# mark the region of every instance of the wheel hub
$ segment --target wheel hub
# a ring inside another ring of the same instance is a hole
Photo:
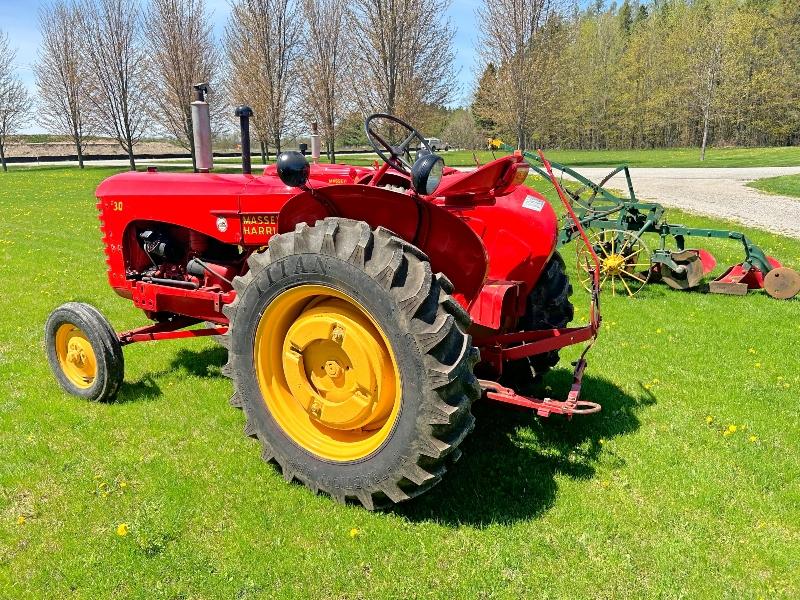
[[[284,342],[283,369],[293,398],[312,419],[329,428],[348,430],[368,428],[387,416],[392,406],[393,394],[383,394],[386,380],[394,377],[394,373],[386,373],[387,354],[372,326],[355,307],[339,299],[330,299],[303,310],[289,328]]]
[[[613,275],[618,275],[622,273],[627,259],[621,254],[612,253],[603,259],[602,268],[604,272]]]
[[[82,388],[89,388],[97,375],[96,357],[90,342],[81,330],[70,324],[64,324],[57,330],[55,342],[56,346],[56,353],[62,370],[68,379],[76,386]]]
[[[68,345],[67,361],[79,368],[84,367],[88,361],[85,347],[86,341],[79,338],[70,341]]]
[[[322,285],[302,285],[287,290],[271,301],[262,315],[256,332],[254,351],[258,381],[269,411],[289,438],[301,447],[328,460],[345,461],[363,459],[383,444],[392,430],[399,412],[402,387],[396,361],[383,331],[361,304],[346,294]]]

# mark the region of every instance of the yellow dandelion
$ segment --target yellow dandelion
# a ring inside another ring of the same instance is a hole
[[[127,487],[128,484],[124,481],[122,481],[119,483],[119,487],[123,489]]]
[[[726,437],[730,436],[732,433],[731,431],[726,429],[727,430],[723,431],[723,436]]]
[[[727,429],[727,431],[731,434],[735,433],[736,432],[738,428],[736,425],[732,424],[730,424]]]
[[[752,434],[749,438],[749,441],[752,443],[756,442],[758,440],[757,436],[753,435]]]
[[[751,354],[756,354],[756,350],[753,348],[749,348],[748,351]]]
[[[123,537],[127,535],[129,531],[129,525],[126,523],[121,523],[116,527],[116,532],[118,536]]]
[[[761,368],[762,364],[760,362],[756,362],[755,364],[755,368]]]
[[[351,528],[349,531],[349,536],[350,538],[354,538],[360,535],[360,530],[356,528]]]
[[[20,514],[17,518],[17,523],[18,525],[22,525],[26,523],[26,519],[25,516],[21,515]]]
[[[711,424],[713,421],[713,417],[710,415],[706,416],[706,420],[705,418],[707,424]]]
[[[599,439],[599,444],[602,445],[606,444],[605,443],[605,440],[602,438]]]
[[[661,328],[657,328],[656,331],[657,334],[661,334],[662,333],[662,329]]]
[[[652,385],[648,383],[646,385],[645,383],[643,387],[647,390],[650,390],[652,387]]]

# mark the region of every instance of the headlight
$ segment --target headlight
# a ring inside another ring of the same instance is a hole
[[[442,177],[444,162],[440,156],[433,154],[427,154],[418,158],[411,169],[411,183],[413,188],[418,194],[425,195],[432,195],[440,184]]]

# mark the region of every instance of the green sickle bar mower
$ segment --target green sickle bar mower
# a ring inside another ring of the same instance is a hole
[[[664,207],[658,203],[641,201],[636,198],[628,165],[615,167],[597,184],[571,168],[551,161],[552,168],[576,181],[580,186],[572,189],[564,188],[571,198],[578,222],[588,232],[595,251],[601,260],[601,288],[609,286],[612,295],[619,293],[633,296],[648,283],[659,280],[680,291],[699,288],[708,274],[716,267],[717,262],[711,253],[702,249],[686,248],[686,238],[691,236],[734,240],[743,244],[744,260],[728,269],[707,285],[710,292],[744,296],[750,290],[763,289],[774,298],[789,299],[800,293],[800,274],[769,256],[740,231],[694,228],[667,222],[664,217]],[[573,218],[567,214],[559,236],[559,247],[577,238],[579,229]],[[581,246],[577,253],[579,272],[584,273],[583,282],[588,290],[591,283],[591,271],[587,247]],[[618,173],[624,173],[629,197],[620,197],[604,186]],[[542,166],[538,156],[529,152],[521,152],[532,169],[547,180],[549,176]],[[490,149],[515,152],[514,148],[497,140],[489,140]],[[643,238],[643,234],[658,234],[658,243],[651,249]],[[668,248],[668,237],[674,240],[674,249]]]

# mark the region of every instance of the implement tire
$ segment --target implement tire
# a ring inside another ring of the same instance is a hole
[[[452,284],[441,274],[433,276],[428,258],[419,250],[382,227],[373,230],[364,222],[329,217],[313,225],[299,224],[293,232],[272,236],[267,249],[248,258],[249,272],[233,280],[237,298],[223,310],[229,321],[229,362],[225,371],[234,381],[233,405],[243,408],[246,418],[245,434],[260,440],[262,457],[278,465],[286,481],[297,480],[316,493],[324,492],[341,503],[355,500],[371,511],[415,497],[439,483],[448,463],[461,455],[458,446],[475,425],[470,406],[481,392],[472,370],[479,357],[466,331],[471,319],[451,296]],[[362,382],[350,388],[351,377]]]

